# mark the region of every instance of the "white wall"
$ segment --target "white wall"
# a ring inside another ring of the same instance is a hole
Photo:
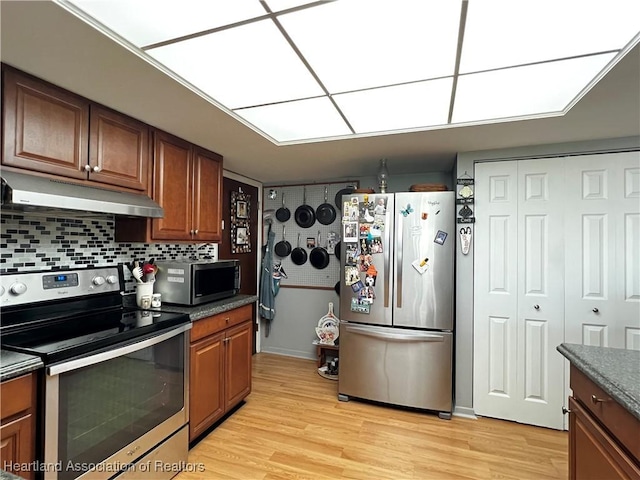
[[[456,261],[456,348],[455,381],[455,405],[456,413],[463,414],[473,414],[473,303],[474,299],[473,282],[473,261],[474,253],[482,254],[484,252],[474,252],[474,244],[472,240],[472,248],[468,255],[464,255],[457,248]],[[474,166],[476,162],[564,156],[624,150],[640,150],[640,137],[624,137],[626,138],[598,140],[583,142],[523,147],[508,149],[458,153],[456,167],[456,178],[463,175],[465,171],[470,175],[474,177]]]

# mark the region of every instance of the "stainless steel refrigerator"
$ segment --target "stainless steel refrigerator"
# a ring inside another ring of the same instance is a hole
[[[407,192],[392,194],[356,194],[343,196],[342,207],[341,281],[340,290],[339,376],[338,385],[339,399],[345,401],[352,397],[402,406],[437,411],[442,418],[450,418],[452,412],[454,301],[455,192]]]

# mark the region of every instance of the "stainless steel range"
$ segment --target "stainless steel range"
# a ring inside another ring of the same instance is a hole
[[[46,480],[129,478],[169,479],[186,464],[188,448],[188,330],[192,328],[187,315],[155,312],[122,307],[123,266],[86,269],[6,274],[1,276],[2,325],[0,331],[2,348],[40,356],[46,366],[42,381],[42,407],[41,456],[36,466]]]

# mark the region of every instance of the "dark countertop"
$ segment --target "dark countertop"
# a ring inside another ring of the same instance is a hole
[[[11,473],[4,470],[0,469],[0,480],[24,480],[24,478]]]
[[[43,363],[39,357],[21,353],[13,352],[5,350],[0,350],[0,381],[4,381],[25,374],[43,367]]]
[[[563,355],[579,370],[621,405],[637,418],[640,419],[640,351],[612,348],[563,343],[556,349]]]
[[[213,315],[221,313],[247,305],[254,303],[258,300],[258,296],[254,295],[244,295],[240,294],[233,297],[217,301],[195,306],[182,306],[163,303],[161,307],[157,309],[166,312],[187,313],[193,322],[194,321]]]

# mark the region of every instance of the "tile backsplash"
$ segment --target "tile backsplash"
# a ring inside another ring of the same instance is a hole
[[[103,266],[131,262],[134,258],[143,259],[167,260],[192,256],[217,258],[217,244],[163,244],[115,243],[114,238],[115,223],[113,217],[108,216],[81,218],[67,218],[56,216],[42,216],[30,213],[20,214],[4,214],[0,215],[1,226],[0,233],[0,273],[77,268],[89,266]],[[130,292],[134,291],[134,281],[125,267],[126,291]]]

